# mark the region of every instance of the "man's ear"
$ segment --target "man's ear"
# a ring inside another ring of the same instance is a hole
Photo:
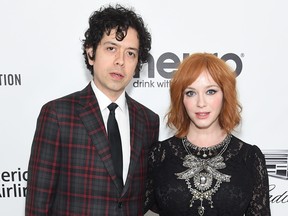
[[[89,64],[92,65],[94,64],[93,53],[93,48],[91,47],[84,49],[86,50],[86,54],[88,59]]]

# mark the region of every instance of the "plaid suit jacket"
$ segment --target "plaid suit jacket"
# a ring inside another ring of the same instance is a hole
[[[57,216],[109,216],[128,215],[135,216],[144,214],[143,209],[148,152],[151,144],[158,140],[159,130],[159,116],[125,94],[129,109],[130,125],[131,155],[127,181],[122,191],[117,183],[112,161],[107,135],[97,100],[90,84],[85,89],[59,99],[49,102],[43,106],[39,115],[32,146],[28,169],[28,176],[25,215],[30,216],[50,215]]]

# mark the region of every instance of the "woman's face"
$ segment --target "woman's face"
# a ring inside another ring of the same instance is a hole
[[[222,108],[223,102],[223,93],[221,89],[211,76],[205,69],[202,72],[196,80],[184,90],[184,95],[183,102],[186,110],[190,118],[191,122],[190,127],[194,127],[200,129],[213,129],[213,128],[217,129],[221,128],[219,122],[218,118]]]

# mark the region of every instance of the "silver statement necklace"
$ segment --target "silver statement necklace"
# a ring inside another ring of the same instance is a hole
[[[216,146],[206,148],[201,148],[196,146],[188,141],[186,137],[182,138],[182,144],[188,154],[184,157],[183,166],[189,168],[185,171],[178,173],[174,173],[179,179],[184,179],[192,196],[190,203],[190,207],[192,207],[195,200],[200,200],[200,205],[198,208],[198,214],[202,216],[204,215],[205,209],[203,205],[203,201],[206,200],[209,202],[211,208],[214,208],[213,204],[212,197],[218,190],[222,182],[230,182],[231,176],[222,173],[217,170],[226,168],[222,155],[226,150],[230,142],[232,135],[228,134],[224,140]],[[209,156],[222,147],[221,151],[215,156],[211,158],[206,158],[209,154]],[[194,156],[191,152],[189,148],[191,148],[197,152],[196,155],[201,156],[202,158]],[[190,179],[192,179],[194,187],[192,185]],[[213,185],[213,178],[216,181]]]

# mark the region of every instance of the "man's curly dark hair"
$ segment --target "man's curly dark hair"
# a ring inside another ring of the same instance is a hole
[[[85,39],[83,39],[83,54],[85,58],[85,62],[87,67],[90,71],[92,75],[94,74],[93,70],[93,66],[89,65],[88,58],[86,51],[86,48],[90,48],[93,47],[93,55],[88,57],[95,60],[95,55],[96,49],[104,34],[110,35],[111,30],[116,29],[116,40],[121,41],[126,37],[128,28],[130,27],[136,30],[138,34],[139,42],[139,56],[137,65],[135,71],[137,74],[141,69],[143,64],[148,62],[148,58],[151,47],[151,36],[144,24],[143,19],[137,14],[136,14],[132,8],[126,8],[116,3],[115,7],[109,5],[106,7],[102,7],[98,10],[92,13],[89,19],[89,27],[85,33]]]

